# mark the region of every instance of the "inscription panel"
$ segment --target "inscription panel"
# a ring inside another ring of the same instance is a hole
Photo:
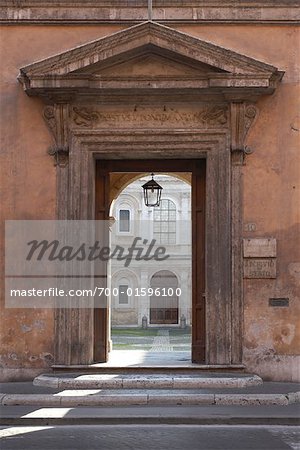
[[[276,258],[250,258],[248,259],[244,259],[244,278],[253,279],[257,279],[276,278]]]
[[[73,127],[94,128],[100,128],[109,126],[121,128],[125,128],[133,125],[137,127],[160,127],[169,126],[174,123],[177,126],[192,127],[223,128],[228,126],[228,113],[226,105],[221,104],[212,106],[206,105],[202,105],[195,107],[183,108],[168,106],[155,107],[137,106],[130,108],[119,107],[111,108],[108,107],[104,109],[100,107],[91,108],[90,106],[84,106],[80,105],[72,107],[72,120],[71,122]]]
[[[273,258],[277,256],[276,253],[277,252],[276,245],[276,238],[249,238],[243,240],[243,254],[245,258]]]

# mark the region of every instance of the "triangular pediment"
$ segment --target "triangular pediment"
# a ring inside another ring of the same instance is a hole
[[[182,78],[195,77],[204,75],[208,72],[225,73],[221,70],[206,64],[200,63],[184,58],[180,58],[175,54],[163,54],[157,49],[151,47],[133,55],[126,54],[125,58],[114,60],[110,60],[105,63],[95,64],[82,69],[77,70],[72,74],[88,74],[92,76],[98,76],[115,78],[122,77],[128,78],[133,77],[137,78],[142,77],[158,78],[165,77],[175,77]]]
[[[24,85],[25,90],[32,95],[40,95],[48,90],[71,89],[82,93],[91,87],[96,91],[108,88],[113,89],[131,89],[130,81],[141,78],[150,80],[177,79],[179,88],[207,89],[244,88],[274,88],[274,82],[282,78],[282,73],[272,66],[173,29],[153,22],[146,22],[126,29],[27,66],[21,69],[20,78]],[[128,84],[119,86],[111,82],[121,78],[128,79]],[[168,85],[159,84],[150,86],[154,88],[167,89]],[[181,83],[189,78],[194,81],[189,85]],[[103,83],[107,80],[111,81],[110,85]],[[94,80],[94,84],[87,84],[91,82]]]

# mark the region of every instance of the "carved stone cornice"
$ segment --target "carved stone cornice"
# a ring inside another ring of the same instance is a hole
[[[258,115],[258,109],[255,105],[246,103],[242,101],[238,102],[230,102],[230,112],[231,134],[231,144],[232,160],[233,164],[243,164],[244,160],[246,154],[251,154],[252,150],[244,144],[248,133],[251,127],[255,121]]]
[[[298,0],[238,0],[238,5],[236,0],[152,0],[153,8],[166,6],[167,7],[171,7],[175,5],[178,7],[189,6],[195,7],[208,5],[211,7],[219,7],[222,5],[227,6],[246,7],[267,7],[276,6],[280,7],[291,6],[295,6],[299,5]],[[62,8],[65,6],[80,6],[93,7],[97,6],[102,7],[124,6],[125,8],[129,8],[133,5],[136,7],[143,7],[147,6],[147,0],[78,0],[59,0],[51,2],[54,3],[56,8]],[[0,6],[13,6],[26,7],[49,6],[49,0],[0,0]]]
[[[54,156],[55,162],[54,164],[60,167],[64,167],[68,164],[69,144],[69,104],[65,103],[58,103],[60,104],[49,105],[44,108],[43,115],[46,123],[51,133],[53,138],[54,144],[48,151],[48,155]]]
[[[147,20],[147,0],[67,0],[59,1],[33,0],[0,0],[0,23],[65,24],[125,23],[132,24]],[[289,24],[299,23],[300,17],[299,0],[238,0],[153,0],[153,20],[163,23],[224,23]]]
[[[66,165],[68,152],[69,127],[90,129],[97,128],[124,128],[124,123],[132,127],[141,123],[146,127],[158,125],[161,129],[167,121],[176,128],[186,128],[198,126],[205,129],[213,128],[222,130],[230,128],[231,140],[232,162],[237,165],[243,162],[245,154],[250,152],[245,145],[247,133],[257,114],[255,106],[248,103],[256,100],[259,96],[273,94],[284,73],[271,65],[202,40],[172,28],[148,21],[131,27],[29,65],[21,69],[19,79],[28,95],[39,96],[53,104],[46,107],[44,116],[54,138],[55,146],[49,152],[55,156],[57,165]],[[149,112],[145,115],[142,111],[111,111],[104,112],[97,104],[101,105],[104,97],[118,99],[119,105],[130,105],[140,95],[150,99],[158,95],[160,104],[167,105],[167,99],[177,96],[176,101],[183,105],[189,103],[199,105],[198,110],[182,111],[169,110],[165,105],[160,111]],[[146,65],[140,77],[138,73],[131,70],[124,73],[118,65],[144,64],[144,56],[155,60],[157,70],[153,70]],[[166,69],[169,58],[176,67],[176,72],[158,71],[160,62]],[[213,96],[215,100],[203,109],[199,106],[209,102],[208,96]],[[230,103],[230,120],[226,105]]]

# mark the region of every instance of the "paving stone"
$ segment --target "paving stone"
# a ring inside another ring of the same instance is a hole
[[[36,386],[47,386],[56,389],[59,387],[59,379],[56,377],[52,377],[48,375],[42,375],[44,374],[40,375],[33,380],[33,384]]]
[[[238,387],[237,380],[233,381],[234,380],[221,379],[213,378],[191,377],[174,377],[174,388],[193,388],[208,387],[212,388],[233,386]]]
[[[58,380],[58,384],[59,388],[67,388],[69,387],[76,388],[123,388],[123,379],[120,377],[116,378],[112,376],[93,376],[87,376],[80,378],[76,379],[68,378],[63,378]]]
[[[102,393],[102,390],[100,389],[89,389],[79,390],[75,389],[77,390],[63,390],[57,393],[53,394],[54,396],[63,397],[72,397],[70,396],[79,397],[84,397],[84,396],[88,397],[88,396]]]
[[[70,397],[61,397],[61,406],[64,407],[72,406],[70,407],[83,406],[114,406],[129,405],[133,406],[140,405],[147,405],[147,394],[125,395],[109,395],[93,395],[86,397],[68,396]]]
[[[159,329],[156,337],[154,337],[152,346],[150,350],[152,352],[172,352],[173,348],[170,343],[169,334],[169,330],[167,330]]]
[[[161,377],[157,378],[153,377],[139,377],[141,378],[135,377],[131,378],[127,377],[129,378],[123,378],[123,388],[128,389],[136,388],[138,389],[143,388],[147,389],[152,388],[173,388],[173,378],[171,377]]]
[[[254,386],[262,384],[262,380],[258,377],[254,376],[252,381],[252,377],[245,378],[241,377],[235,377],[229,378],[221,376],[217,377],[201,377],[193,376],[187,377],[174,376],[174,388],[240,388],[248,386]],[[248,383],[248,380],[251,380],[251,383]]]
[[[259,376],[255,375],[250,376],[252,377],[247,377],[243,379],[240,379],[240,381],[241,387],[246,386],[253,386],[262,385],[263,383],[263,381]]]
[[[291,404],[294,403],[300,403],[300,391],[298,392],[292,392],[287,395],[289,403]]]
[[[155,394],[150,393],[148,397],[148,404],[151,405],[157,404],[158,405],[191,405],[210,404],[210,405],[214,404],[214,394],[195,394],[191,395],[187,394],[181,394],[177,395],[171,393],[167,395]]]
[[[45,405],[54,406],[60,406],[60,397],[52,395],[46,394],[45,395],[41,394],[7,394],[2,400],[2,405],[36,405],[41,406]]]
[[[286,395],[278,394],[243,394],[215,394],[215,404],[218,405],[288,405],[289,401]]]

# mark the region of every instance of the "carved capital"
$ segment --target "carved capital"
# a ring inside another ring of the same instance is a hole
[[[66,166],[68,162],[69,146],[69,105],[67,104],[59,103],[52,106],[46,106],[43,113],[44,118],[53,138],[54,144],[48,151],[48,154],[55,157],[55,164],[62,167]]]
[[[231,131],[231,142],[232,162],[235,164],[243,164],[244,162],[245,155],[253,153],[251,149],[245,145],[246,137],[258,114],[258,109],[254,105],[243,102],[232,102],[230,105]]]
[[[67,166],[68,162],[69,153],[68,149],[61,149],[54,147],[48,149],[48,153],[49,155],[54,157],[55,162],[54,163],[55,166],[63,167]]]

